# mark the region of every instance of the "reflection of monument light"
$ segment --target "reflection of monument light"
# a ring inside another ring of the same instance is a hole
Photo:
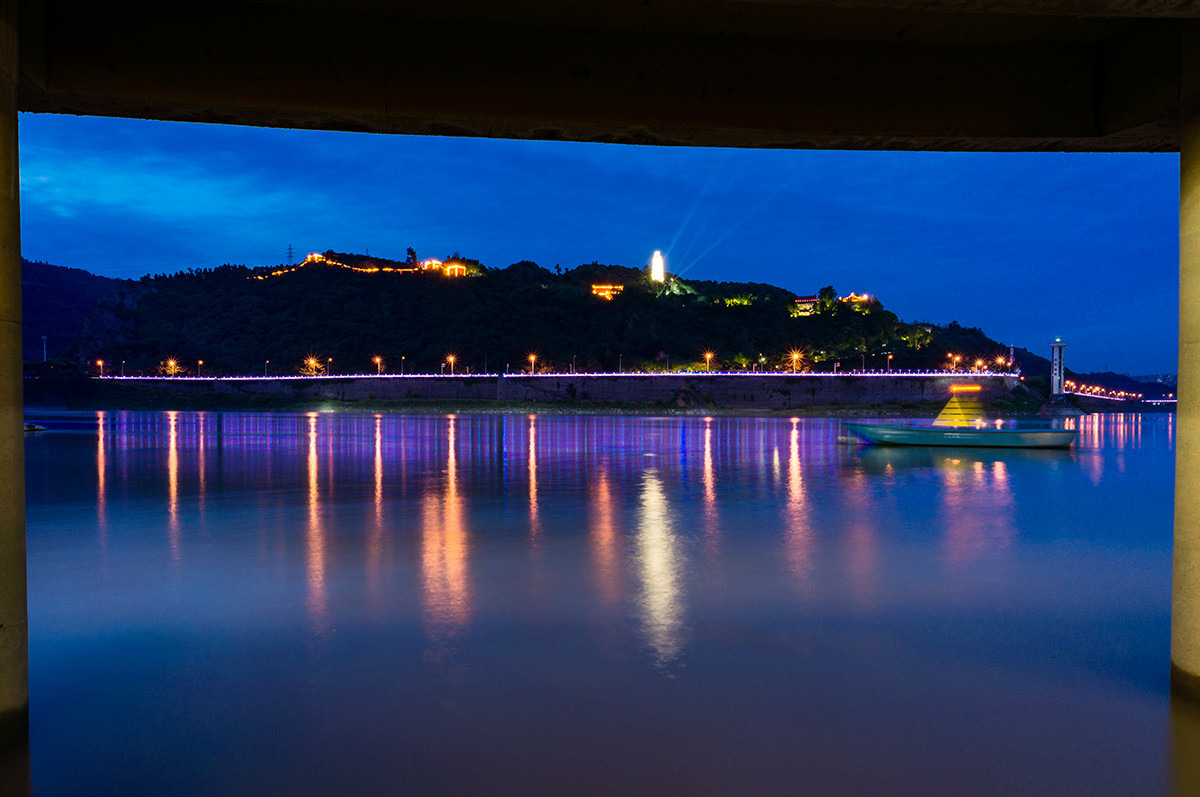
[[[665,268],[663,255],[660,250],[655,250],[652,257],[651,264],[651,280],[658,282],[665,282]]]
[[[666,664],[678,656],[682,646],[682,589],[681,585],[682,551],[670,525],[670,511],[660,478],[649,471],[645,476],[641,500],[641,508],[636,539],[636,554],[641,568],[642,592],[640,600],[642,618],[650,644],[660,665]]]

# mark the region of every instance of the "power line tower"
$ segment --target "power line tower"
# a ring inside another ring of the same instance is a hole
[[[294,252],[293,247],[290,243],[287,249],[287,261],[289,266],[293,264],[294,258]]]

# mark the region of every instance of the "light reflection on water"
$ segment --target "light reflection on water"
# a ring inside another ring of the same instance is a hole
[[[225,793],[358,787],[462,791],[793,791],[799,770],[816,791],[878,791],[902,776],[919,791],[1153,792],[1170,779],[1167,733],[1192,726],[1168,719],[1166,685],[1174,416],[1085,416],[1074,451],[867,448],[846,444],[839,421],[778,418],[300,415],[109,412],[38,417],[52,432],[27,439],[34,784],[50,792],[128,792],[131,765],[141,773],[131,791]],[[202,763],[221,758],[238,762],[219,777]],[[477,767],[449,763],[468,748]],[[1004,775],[980,785],[980,770]]]

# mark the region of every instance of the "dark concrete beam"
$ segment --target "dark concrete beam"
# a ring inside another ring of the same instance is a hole
[[[807,39],[790,27],[768,36],[488,24],[255,3],[63,5],[47,1],[23,34],[21,110],[328,129],[637,143],[767,147],[1038,150],[1171,150],[1177,147],[1178,48],[1171,22],[1148,26],[1124,23],[1100,43],[1081,35],[1067,40],[956,40],[949,34],[936,41]]]

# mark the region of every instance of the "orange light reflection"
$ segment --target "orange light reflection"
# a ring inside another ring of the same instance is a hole
[[[179,468],[178,445],[178,411],[168,411],[168,433],[168,508],[169,514],[168,537],[173,561],[178,562],[181,556],[181,547],[179,515]]]
[[[427,635],[434,640],[446,640],[459,634],[470,620],[471,604],[468,565],[469,541],[457,488],[456,427],[454,415],[448,418],[447,442],[448,450],[444,492],[440,496],[432,492],[423,501],[422,561],[423,595],[427,620]]]
[[[325,571],[325,539],[322,525],[319,486],[318,436],[317,429],[318,418],[316,413],[308,413],[308,498],[309,520],[307,534],[307,594],[306,603],[309,613],[312,632],[318,636],[324,636],[329,629]]]

